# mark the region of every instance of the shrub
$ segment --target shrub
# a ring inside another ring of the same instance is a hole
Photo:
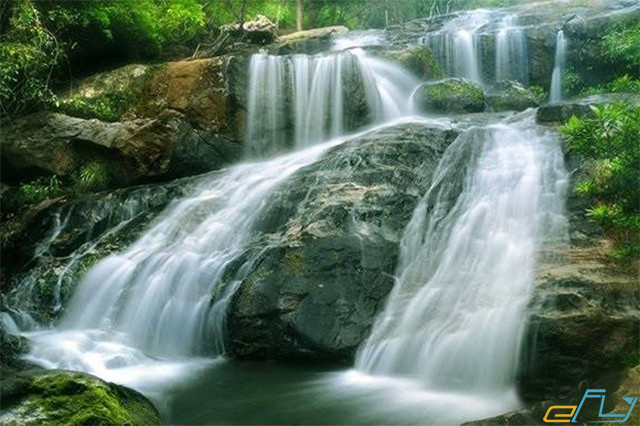
[[[86,164],[77,171],[74,176],[74,188],[76,192],[80,193],[100,191],[108,188],[111,180],[107,165],[101,162],[94,161]]]
[[[640,64],[640,22],[635,18],[618,24],[605,34],[602,40],[603,55],[605,60],[618,69],[628,73],[638,75],[639,71],[638,64]]]
[[[0,40],[0,99],[1,115],[10,115],[28,111],[50,103],[55,103],[56,99],[51,89],[51,82],[56,66],[62,61],[64,54],[55,37],[42,24],[41,15],[32,2],[27,0],[12,3],[13,8],[3,30]],[[4,5],[3,12],[7,13],[8,6]]]
[[[608,235],[619,245],[637,243],[640,226],[640,175],[637,168],[640,163],[640,107],[621,102],[592,108],[593,116],[581,118],[572,117],[561,129],[567,142],[568,151],[584,160],[586,165],[587,178],[576,185],[576,192],[592,197],[593,202],[586,212],[587,217],[603,226]]]

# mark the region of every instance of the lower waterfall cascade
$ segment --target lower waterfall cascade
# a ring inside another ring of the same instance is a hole
[[[563,212],[563,203],[568,181],[559,144],[554,136],[536,129],[529,119],[519,123],[497,125],[469,130],[449,147],[436,171],[433,185],[418,205],[402,239],[397,281],[384,310],[375,323],[370,337],[360,349],[355,368],[370,374],[415,378],[431,389],[472,391],[487,394],[500,394],[514,387],[526,307],[533,284],[537,252],[543,240],[564,236],[566,224]]]

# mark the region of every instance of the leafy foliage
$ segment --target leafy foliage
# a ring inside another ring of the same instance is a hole
[[[2,115],[6,115],[18,113],[55,101],[55,97],[50,87],[52,76],[56,67],[61,61],[64,54],[55,37],[42,23],[41,14],[30,0],[24,0],[16,3],[11,15],[7,20],[5,13],[8,6],[3,4],[3,30],[0,40],[0,104]]]
[[[592,206],[585,212],[588,217],[603,226],[610,236],[620,244],[637,243],[640,226],[640,175],[637,168],[640,163],[640,106],[633,106],[626,103],[617,103],[598,107],[592,107],[593,116],[582,118],[573,117],[561,129],[568,144],[568,151],[582,158],[587,163],[587,178],[576,185],[576,191],[593,198]]]
[[[607,84],[595,87],[588,87],[582,91],[582,95],[591,95],[607,93],[640,93],[640,79],[631,76],[626,74],[620,77]]]
[[[111,180],[107,166],[103,163],[95,161],[86,164],[74,175],[75,185],[74,185],[76,192],[82,193],[99,191],[108,188]]]
[[[602,43],[604,50],[604,58],[611,64],[623,70],[623,72],[638,74],[640,61],[640,23],[636,18],[618,24],[602,38]]]

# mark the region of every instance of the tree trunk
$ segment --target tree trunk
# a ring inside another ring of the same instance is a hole
[[[302,0],[297,0],[297,30],[300,31],[303,29],[302,27],[303,11]]]

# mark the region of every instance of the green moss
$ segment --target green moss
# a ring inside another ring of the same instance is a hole
[[[429,47],[425,45],[412,48],[403,52],[398,56],[397,61],[404,67],[420,78],[427,79],[438,79],[444,77],[444,72],[442,67],[435,57],[433,53]]]
[[[90,119],[94,118],[104,121],[114,122],[120,120],[124,114],[128,111],[135,100],[134,93],[116,92],[103,94],[93,97],[85,97],[78,95],[64,99],[60,101],[57,110],[62,113],[76,117]]]
[[[418,101],[426,111],[453,112],[476,112],[483,111],[485,107],[485,99],[483,90],[479,87],[468,81],[463,79],[452,78],[432,83],[425,84],[419,94]]]
[[[297,252],[292,253],[288,252],[284,257],[283,262],[291,272],[297,274],[301,272],[302,266],[304,262],[301,254]]]
[[[12,410],[14,417],[17,413],[26,423],[72,425],[84,425],[129,424],[133,425],[158,424],[159,420],[155,409],[140,395],[134,392],[116,385],[109,384],[87,374],[55,371],[45,373],[34,378],[29,389],[28,395]]]

